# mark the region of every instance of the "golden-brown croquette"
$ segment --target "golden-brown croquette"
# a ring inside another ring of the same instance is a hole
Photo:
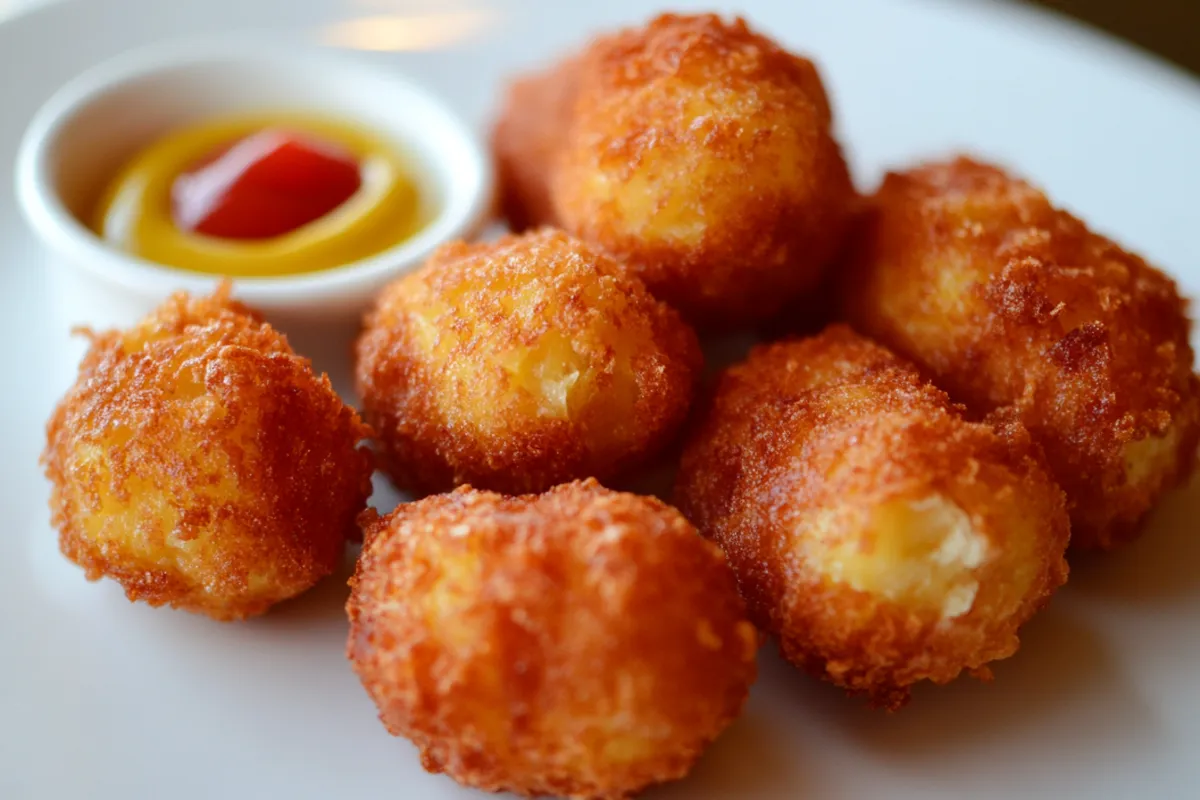
[[[663,15],[643,26],[595,40],[581,57],[572,114],[549,181],[555,221],[576,235],[596,243],[633,266],[655,295],[672,304],[698,325],[726,328],[761,321],[816,285],[842,242],[854,193],[845,161],[833,136],[831,108],[816,66],[749,29],[742,19],[730,21],[710,14],[691,16]]]
[[[1041,191],[992,167],[962,158],[889,175],[869,204],[845,278],[843,295],[847,314],[855,326],[918,362],[942,388],[979,415],[1009,404],[1045,452],[1053,474],[1066,491],[1071,508],[1074,546],[1108,549],[1136,535],[1141,520],[1164,492],[1181,481],[1194,467],[1200,427],[1200,383],[1194,375],[1185,302],[1169,277],[1052,205]]]
[[[678,512],[658,500],[610,491],[591,480],[559,486],[540,496],[507,497],[465,488],[402,506],[366,525],[364,550],[352,583],[347,654],[390,732],[414,741],[426,769],[485,790],[586,798],[624,798],[650,785],[683,777],[708,744],[739,714],[756,673],[757,636],[720,549],[703,539]]]
[[[358,343],[357,377],[366,415],[381,440],[383,463],[398,487],[430,494],[463,484],[510,493],[540,491],[567,480],[592,476],[604,479],[652,454],[667,442],[685,418],[703,358],[694,332],[613,259],[564,233],[546,229],[477,246],[457,243],[442,247],[421,270],[399,279],[384,291]]]
[[[1065,580],[1069,526],[1062,491],[1051,481],[1028,434],[1012,419],[995,419],[995,425],[967,422],[942,391],[921,380],[914,367],[841,325],[812,338],[763,346],[721,376],[710,410],[685,450],[675,496],[683,512],[726,551],[755,623],[778,638],[784,655],[795,664],[879,705],[897,709],[917,681],[950,682],[964,670],[986,676],[986,664],[1016,652],[1018,630]]]
[[[52,520],[59,533],[61,550],[93,580],[106,576],[121,582],[129,599],[173,606],[224,620],[251,616],[307,589],[335,568],[370,493],[371,458],[359,442],[370,434],[355,412],[339,399],[324,376],[315,376],[307,360],[294,355],[284,338],[251,311],[231,300],[226,286],[210,298],[196,299],[177,293],[130,330],[93,334],[76,382],[57,407],[49,423],[43,465],[52,485]]]
[[[496,159],[502,211],[512,229],[519,231],[534,227],[556,224],[549,186],[550,176],[562,147],[572,114],[581,60],[575,56],[544,71],[521,77],[509,86],[492,134],[492,149]]]

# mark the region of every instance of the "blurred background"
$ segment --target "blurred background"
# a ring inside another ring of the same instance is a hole
[[[1200,75],[1200,0],[1026,0],[1032,4],[1047,7],[1088,22],[1189,69],[1194,74]],[[994,0],[1005,3],[1011,0]]]
[[[1040,6],[1083,21],[1175,63],[1200,77],[1200,0],[941,0],[945,2],[976,2],[1019,3]],[[0,0],[0,19],[23,8],[53,1],[49,0]],[[737,0],[712,0],[713,8],[737,8]],[[661,0],[658,5],[668,9],[671,0]],[[785,3],[797,0],[778,0]]]
[[[942,0],[946,2],[975,2],[1024,3],[1041,6],[1086,22],[1188,69],[1195,75],[1200,76],[1200,0]],[[0,0],[0,18],[21,8],[41,4],[52,0]],[[713,8],[736,8],[737,0],[712,0]],[[670,6],[670,0],[663,0],[658,4],[665,8]],[[792,2],[796,0],[779,0],[779,2]]]

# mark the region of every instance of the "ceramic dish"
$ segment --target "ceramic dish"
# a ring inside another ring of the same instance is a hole
[[[217,278],[147,262],[107,245],[80,222],[101,192],[105,181],[140,149],[169,132],[211,118],[268,111],[313,114],[363,125],[391,140],[411,165],[419,191],[437,212],[416,235],[375,256],[334,268],[300,275],[238,280],[238,296],[266,312],[293,322],[359,315],[383,284],[420,263],[440,243],[475,233],[490,207],[493,179],[490,160],[477,137],[434,95],[396,70],[366,64],[352,55],[308,46],[286,46],[245,37],[218,37],[214,39],[153,45],[126,53],[91,68],[59,89],[36,114],[22,141],[16,163],[16,194],[28,222],[59,268],[69,271],[62,283],[89,298],[82,322],[97,324],[142,314],[174,289],[210,292]]]

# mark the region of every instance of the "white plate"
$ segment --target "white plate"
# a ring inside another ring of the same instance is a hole
[[[230,625],[126,602],[115,583],[90,584],[58,555],[46,512],[47,488],[36,465],[50,405],[71,380],[79,345],[67,343],[65,316],[51,291],[7,188],[0,195],[0,334],[4,355],[0,401],[0,510],[0,798],[21,798],[439,798],[480,796],[422,772],[412,747],[387,735],[343,657],[345,588],[336,579],[261,620]],[[967,681],[919,690],[910,708],[894,716],[873,712],[781,664],[768,649],[747,713],[714,747],[686,782],[652,792],[653,798],[1195,797],[1200,789],[1200,685],[1200,487],[1199,482],[1165,502],[1143,540],[1120,553],[1078,565],[1069,585],[1027,629],[1021,654],[997,667],[994,685]],[[996,3],[866,0],[837,2],[745,2],[752,21],[791,45],[816,55],[824,68],[859,181],[871,186],[884,166],[962,146],[1006,162],[1045,184],[1054,197],[1174,273],[1192,294],[1200,290],[1200,88],[1180,74],[1066,23]],[[471,121],[486,124],[499,82],[600,27],[647,16],[652,9],[636,1],[484,3],[479,0],[88,0],[57,4],[0,25],[0,185],[9,187],[13,151],[28,117],[53,89],[83,68],[128,47],[176,35],[250,29],[406,50],[380,55],[441,92]]]

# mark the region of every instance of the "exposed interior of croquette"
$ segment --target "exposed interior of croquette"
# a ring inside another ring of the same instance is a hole
[[[989,539],[974,528],[966,511],[942,494],[927,494],[919,498],[892,498],[858,514],[859,522],[839,531],[846,515],[833,513],[824,515],[804,537],[807,561],[831,580],[892,603],[920,609],[936,609],[942,620],[952,620],[971,611],[979,585],[975,571],[988,559]]]
[[[567,333],[550,328],[522,341],[507,340],[494,358],[507,375],[509,394],[505,399],[516,406],[527,405],[529,412],[540,418],[571,420],[602,388],[608,401],[631,411],[639,395],[633,365],[635,340],[622,334],[620,327],[599,317],[590,318],[586,336],[610,343],[611,369],[603,381],[597,368],[607,366],[607,362],[598,365],[595,353],[580,352]],[[446,376],[467,388],[478,385],[477,363],[467,359],[454,359],[454,352],[462,345],[464,334],[475,337],[479,333],[473,326],[465,326],[462,333],[444,322],[455,313],[445,301],[431,300],[413,311],[418,344],[433,358],[445,362]],[[544,285],[530,281],[525,287],[506,282],[498,299],[506,315],[530,316],[556,300]],[[458,416],[466,410],[475,424],[486,430],[504,423],[504,417],[493,413],[492,404],[478,407],[451,393],[443,393],[440,397],[449,416]],[[588,298],[599,305],[600,299],[595,296]],[[596,294],[585,290],[585,296]]]
[[[1158,436],[1149,436],[1129,443],[1124,447],[1126,481],[1131,489],[1154,492],[1160,489],[1165,477],[1173,474],[1175,470],[1175,462],[1178,457],[1180,432],[1178,426],[1172,426],[1165,434]]]

